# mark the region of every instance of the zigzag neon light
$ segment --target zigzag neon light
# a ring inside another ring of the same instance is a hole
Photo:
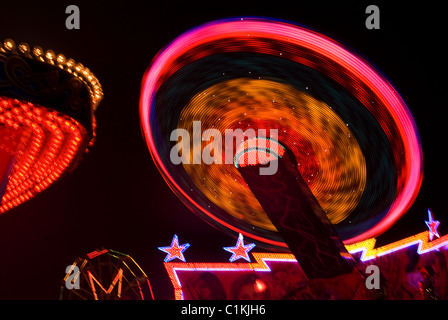
[[[408,247],[419,244],[418,245],[417,253],[423,254],[439,248],[448,245],[448,234],[442,237],[432,241],[429,241],[429,231],[425,231],[420,233],[398,241],[378,248],[375,248],[376,239],[373,238],[350,245],[346,245],[347,250],[352,254],[354,253],[361,252],[361,261],[367,261]]]
[[[164,264],[174,288],[175,292],[175,300],[183,300],[182,285],[177,275],[177,271],[191,271],[195,272],[200,271],[219,271],[226,272],[245,271],[266,272],[270,272],[271,270],[265,261],[292,262],[298,263],[293,254],[273,253],[252,253],[253,256],[256,262],[250,263],[188,263],[174,262],[176,263],[165,262]]]
[[[252,263],[207,263],[201,262],[197,263],[183,262],[165,262],[164,265],[174,288],[176,300],[183,300],[182,284],[178,277],[177,272],[182,271],[198,272],[203,271],[237,272],[241,271],[270,272],[271,270],[266,262],[270,261],[279,262],[287,262],[298,263],[293,254],[283,253],[262,253],[251,253],[256,261]],[[429,231],[425,231],[420,233],[392,243],[381,247],[375,248],[376,241],[375,237],[370,239],[350,245],[346,245],[347,250],[352,254],[361,252],[360,261],[366,261],[371,260],[414,245],[418,245],[417,252],[421,255],[448,245],[448,235],[429,242]]]

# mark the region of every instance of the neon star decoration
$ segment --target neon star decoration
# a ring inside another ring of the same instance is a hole
[[[248,252],[254,248],[256,244],[252,243],[247,245],[244,245],[243,236],[240,232],[236,245],[233,247],[224,247],[224,251],[225,250],[232,253],[232,255],[229,259],[230,263],[238,259],[242,258],[249,262],[250,262],[250,258],[248,254]]]
[[[178,259],[185,262],[185,259],[183,253],[190,245],[189,243],[186,243],[182,245],[179,245],[178,236],[174,235],[173,239],[170,246],[166,247],[158,247],[158,249],[167,253],[167,255],[164,260],[164,262],[168,262],[172,260],[177,258]]]
[[[435,236],[440,239],[440,235],[438,233],[437,229],[440,223],[439,221],[435,220],[434,221],[433,215],[430,209],[428,209],[428,217],[429,221],[425,221],[425,222],[429,229],[429,240],[432,241],[434,236]]]

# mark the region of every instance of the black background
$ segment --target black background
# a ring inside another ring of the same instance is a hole
[[[96,145],[73,172],[57,182],[39,196],[0,216],[0,299],[57,299],[66,267],[77,257],[102,246],[130,254],[149,276],[156,299],[173,299],[173,290],[163,265],[165,254],[156,247],[169,245],[174,234],[178,235],[181,244],[187,242],[192,245],[184,253],[187,261],[227,261],[229,254],[221,247],[234,245],[236,239],[215,229],[190,212],[170,190],[155,167],[140,131],[138,110],[141,80],[147,67],[156,53],[181,33],[199,24],[226,17],[262,16],[290,20],[329,36],[363,57],[383,72],[400,93],[413,113],[421,135],[425,171],[421,190],[413,206],[403,218],[377,240],[381,245],[426,230],[427,208],[431,207],[440,223],[439,234],[448,233],[448,208],[445,165],[448,146],[446,100],[446,17],[441,7],[427,1],[422,4],[355,1],[322,2],[318,1],[248,1],[228,2],[160,1],[156,3],[128,1],[41,1],[37,2],[3,1],[0,6],[0,40],[8,38],[53,50],[82,63],[93,71],[102,84],[105,96],[96,114],[98,125]],[[377,4],[381,11],[381,30],[367,30],[365,26],[365,8],[370,4]],[[81,16],[81,30],[67,30],[65,26],[65,8],[71,4],[79,5]]]

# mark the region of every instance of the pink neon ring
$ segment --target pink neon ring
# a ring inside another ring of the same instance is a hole
[[[154,144],[149,121],[152,108],[152,102],[159,87],[161,75],[166,75],[165,68],[181,55],[199,45],[208,42],[231,37],[260,37],[281,40],[304,47],[327,57],[353,74],[373,91],[381,100],[394,120],[404,144],[406,171],[404,186],[390,207],[384,218],[372,228],[357,236],[344,241],[347,245],[377,236],[386,230],[401,217],[412,204],[416,197],[421,185],[423,168],[422,152],[416,126],[411,114],[403,100],[390,84],[362,59],[349,52],[336,42],[324,36],[295,25],[274,21],[268,21],[255,18],[250,19],[226,20],[215,21],[195,28],[179,36],[157,55],[143,77],[140,102],[140,113],[141,123],[146,141],[154,161],[171,188],[178,191],[192,204],[208,216],[232,230],[258,240],[278,246],[286,247],[285,243],[249,234],[221,220],[203,208],[184,192],[169,173],[160,159]]]

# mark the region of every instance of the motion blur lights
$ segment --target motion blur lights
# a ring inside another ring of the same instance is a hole
[[[74,120],[69,117],[55,111],[31,103],[9,98],[0,97],[0,135],[11,129],[22,131],[20,146],[15,160],[15,164],[9,178],[8,184],[0,206],[0,214],[26,201],[45,189],[62,175],[76,160],[84,150],[83,143],[88,136],[86,130]]]
[[[190,148],[191,142],[189,130],[182,128],[177,128],[172,131],[170,137],[170,141],[177,141],[177,144],[172,147],[170,153],[170,159],[173,164],[178,165],[182,163],[184,165],[205,163],[206,165],[217,164],[235,164],[236,167],[243,165],[269,164],[269,168],[260,168],[260,175],[272,175],[276,173],[277,169],[277,164],[270,161],[276,159],[284,153],[284,148],[276,141],[278,138],[278,129],[269,129],[269,138],[267,138],[267,130],[259,128],[257,132],[251,128],[243,130],[239,128],[235,129],[224,129],[224,139],[220,130],[213,128],[209,128],[202,132],[201,127],[201,121],[193,121],[192,144],[192,153]],[[242,145],[237,148],[235,153],[234,142],[238,145]],[[204,141],[209,143],[202,147]]]
[[[184,128],[192,133],[192,121],[201,120],[205,127],[221,129],[248,127],[278,129],[280,142],[294,153],[298,161],[299,170],[330,220],[342,235],[345,244],[351,244],[377,236],[385,231],[410,208],[416,197],[422,181],[422,152],[417,127],[406,104],[395,89],[384,77],[361,58],[351,53],[338,43],[321,34],[287,22],[257,17],[218,20],[191,29],[175,39],[154,58],[142,81],[140,104],[141,127],[155,164],[170,187],[191,210],[219,228],[242,234],[276,249],[287,247],[261,207],[245,188],[235,166],[175,166],[169,159],[168,153],[172,146],[166,134],[177,128]],[[382,156],[384,160],[380,171],[377,156]]]
[[[95,110],[103,97],[103,91],[100,83],[93,73],[81,63],[77,62],[73,59],[68,59],[62,54],[57,54],[52,50],[48,50],[44,51],[40,46],[34,46],[32,49],[28,44],[23,42],[18,45],[11,39],[5,39],[2,44],[0,41],[0,53],[10,53],[18,55],[55,66],[68,72],[85,83],[88,87],[92,103],[92,109]]]
[[[66,57],[51,50],[44,50],[38,46],[31,47],[26,43],[15,44],[13,40],[0,41],[0,120],[0,200],[0,215],[33,197],[47,188],[64,174],[73,169],[82,155],[94,143],[96,126],[94,113],[103,97],[102,89],[98,80],[91,71],[80,63]]]

